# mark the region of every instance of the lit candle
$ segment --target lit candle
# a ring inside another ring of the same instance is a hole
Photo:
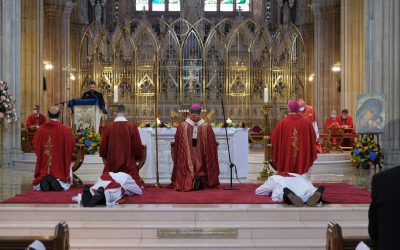
[[[268,103],[269,99],[268,87],[265,87],[264,90],[264,103]]]
[[[118,103],[118,87],[116,84],[114,87],[114,103]]]

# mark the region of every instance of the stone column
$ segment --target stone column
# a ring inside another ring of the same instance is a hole
[[[340,79],[340,75],[331,71],[333,64],[340,61],[340,0],[314,0],[312,6],[315,18],[315,34],[314,55],[315,59],[314,96],[314,106],[318,121],[320,127],[332,109],[339,109],[340,99],[340,94],[338,91],[338,84]]]
[[[341,102],[340,107],[348,109],[350,114],[355,118],[357,106],[357,95],[363,92],[364,78],[364,36],[363,21],[364,19],[363,14],[364,0],[353,0],[349,1],[345,0],[341,0],[341,78]]]
[[[385,162],[387,166],[399,165],[400,161],[400,63],[400,1],[396,0],[365,0],[364,13],[365,49],[364,78],[365,82],[364,87],[364,93],[377,93],[382,92],[386,94],[386,110],[385,120],[386,125],[382,140],[382,145],[385,152]]]
[[[37,104],[38,105],[43,106],[43,80],[43,60],[42,56],[43,46],[43,0],[25,0],[21,2],[21,93],[24,97],[21,101],[21,122],[26,123],[27,118],[32,111],[32,107]],[[46,113],[46,109],[41,109],[41,113]]]
[[[43,58],[52,62],[53,64],[53,70],[45,72],[44,76],[45,76],[47,85],[45,102],[44,107],[46,110],[52,105],[66,101],[69,98],[67,82],[68,74],[64,69],[70,62],[70,14],[74,5],[73,0],[68,0],[64,1],[60,0],[45,0],[44,5],[44,54]],[[67,123],[66,116],[66,105],[64,105],[63,114],[63,119],[64,123]],[[61,109],[62,104],[59,104]]]
[[[10,92],[16,100],[16,112],[18,116],[21,112],[20,106],[21,102],[20,85],[20,68],[21,60],[20,54],[21,32],[21,0],[4,0],[0,2],[0,59],[0,79],[4,80],[8,82]],[[0,139],[0,167],[8,167],[12,165],[13,158],[14,159],[22,156],[21,147],[21,126],[20,121],[11,124],[4,123],[5,127]]]

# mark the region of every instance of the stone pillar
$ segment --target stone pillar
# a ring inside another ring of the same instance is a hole
[[[21,112],[20,105],[21,105],[20,82],[20,70],[21,58],[20,54],[21,32],[21,0],[4,0],[0,2],[0,63],[0,79],[4,80],[8,82],[10,92],[16,100],[16,112],[18,116]],[[13,158],[14,159],[21,156],[21,127],[20,120],[10,125],[5,122],[4,129],[0,138],[0,167],[8,167],[12,165]]]
[[[345,0],[341,0],[341,78],[341,102],[340,107],[348,109],[350,114],[355,118],[357,106],[357,95],[363,92],[364,78],[364,31],[363,27],[364,13],[363,9],[364,5],[364,0],[355,0],[349,1]]]
[[[23,98],[21,101],[21,122],[25,124],[28,117],[32,111],[32,107],[37,104],[42,107],[44,103],[42,98],[43,94],[43,60],[42,56],[43,46],[43,0],[25,0],[21,2],[21,94]],[[46,109],[41,109],[41,113],[46,113]]]
[[[340,79],[340,75],[331,71],[333,64],[340,61],[340,0],[314,0],[312,6],[315,18],[314,22],[315,26],[314,62],[315,66],[314,89],[314,106],[318,121],[320,127],[332,109],[339,109],[340,99],[340,94],[338,91],[338,84]]]
[[[50,60],[53,64],[53,70],[45,72],[44,76],[45,76],[47,85],[45,99],[44,110],[46,110],[52,105],[66,101],[69,99],[68,86],[68,75],[64,68],[67,67],[70,62],[70,14],[74,5],[72,0],[68,0],[64,1],[60,0],[45,0],[44,5],[44,60]],[[67,123],[66,116],[66,105],[64,105],[62,120]],[[62,108],[62,104],[58,104]]]
[[[382,145],[385,152],[385,164],[388,166],[399,165],[400,161],[400,63],[400,1],[396,0],[365,0],[364,12],[365,50],[364,77],[365,82],[364,89],[364,93],[377,93],[382,92],[386,94],[386,110],[385,120],[386,125],[382,140]]]

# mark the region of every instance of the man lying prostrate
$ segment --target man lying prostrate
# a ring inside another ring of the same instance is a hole
[[[322,199],[322,195],[324,191],[324,187],[315,188],[306,175],[307,174],[302,175],[291,173],[287,174],[281,175],[274,175],[268,178],[268,180],[262,185],[256,189],[256,195],[264,195],[268,196],[271,195],[272,201],[279,202],[285,202],[290,205],[291,204],[296,206],[301,207],[305,204],[308,206],[314,206],[319,203]]]
[[[142,195],[142,190],[136,183],[131,176],[123,172],[119,172],[115,173],[111,172],[104,172],[100,177],[98,181],[91,187],[85,186],[83,190],[83,194],[73,198],[85,207],[93,207],[97,205],[103,205],[112,206],[124,202],[123,197],[126,195]]]

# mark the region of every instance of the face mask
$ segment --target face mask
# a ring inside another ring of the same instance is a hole
[[[305,109],[305,107],[300,107],[299,109],[300,111],[304,111]]]
[[[38,114],[38,111],[37,110],[33,110],[33,114]]]
[[[334,119],[336,119],[336,115],[332,114],[331,113],[331,118]]]
[[[342,119],[347,119],[347,115],[342,115]]]

